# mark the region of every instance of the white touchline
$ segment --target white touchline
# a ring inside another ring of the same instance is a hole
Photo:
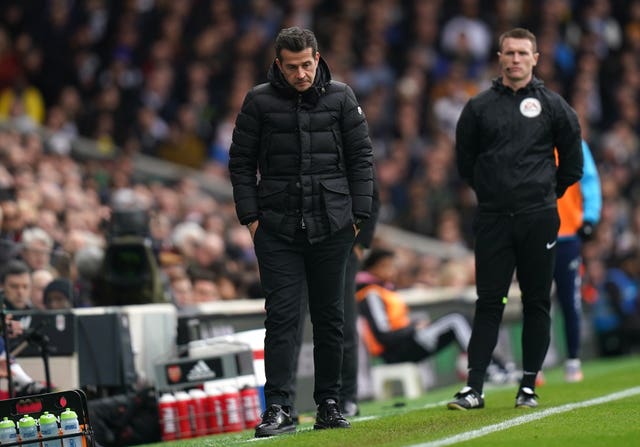
[[[449,437],[425,443],[416,444],[409,447],[442,447],[477,438],[496,432],[544,418],[553,415],[573,410],[579,408],[587,407],[609,402],[629,397],[640,394],[640,387],[636,387],[581,402],[572,403],[550,408],[537,412],[518,417],[501,423],[488,426]],[[478,412],[483,410],[474,410]]]

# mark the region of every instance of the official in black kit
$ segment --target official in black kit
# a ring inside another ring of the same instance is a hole
[[[516,398],[516,408],[536,407],[535,379],[547,352],[550,338],[550,294],[555,261],[555,249],[559,223],[556,201],[570,185],[582,177],[581,131],[576,113],[560,95],[547,89],[532,73],[539,57],[535,36],[526,29],[517,28],[500,35],[498,55],[502,75],[494,80],[491,87],[469,100],[461,113],[456,130],[456,148],[457,164],[460,175],[475,191],[478,201],[477,215],[474,222],[476,280],[477,296],[472,333],[468,348],[469,372],[467,384],[447,406],[451,409],[472,409],[484,407],[483,382],[495,345],[514,270],[522,293],[523,319],[522,343],[523,355],[523,375]],[[557,167],[553,148],[557,148],[558,162]]]
[[[237,119],[230,151],[229,167],[237,215],[242,224],[247,225],[253,237],[265,299],[266,316],[265,357],[266,384],[264,389],[267,408],[255,432],[257,438],[296,431],[291,416],[292,401],[289,391],[293,379],[298,328],[301,323],[300,300],[307,296],[313,331],[314,353],[314,399],[318,407],[314,428],[347,428],[351,425],[340,413],[339,399],[343,344],[345,269],[361,221],[370,217],[373,189],[373,151],[364,114],[350,86],[332,80],[328,66],[320,56],[315,36],[311,31],[294,27],[281,30],[275,41],[276,58],[268,73],[269,82],[255,87],[247,94]]]

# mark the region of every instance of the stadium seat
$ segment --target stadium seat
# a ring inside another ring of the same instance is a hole
[[[374,399],[388,399],[394,396],[394,384],[399,383],[402,387],[402,395],[411,399],[419,397],[424,391],[420,372],[418,364],[411,362],[391,364],[378,364],[371,367],[371,377]]]

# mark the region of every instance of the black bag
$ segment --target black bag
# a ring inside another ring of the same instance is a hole
[[[161,442],[157,400],[154,390],[150,388],[133,393],[123,394],[88,401],[88,409],[92,426],[97,444],[104,447],[128,446]]]

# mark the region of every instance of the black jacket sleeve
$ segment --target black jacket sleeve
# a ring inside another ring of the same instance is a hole
[[[370,248],[374,236],[379,214],[380,204],[379,194],[376,177],[374,168],[373,195],[371,214],[369,218],[364,220],[363,221],[360,226],[360,230],[355,242],[359,245],[365,248]]]
[[[345,92],[345,98],[341,124],[343,151],[344,158],[352,201],[352,209],[354,216],[363,219],[368,218],[371,213],[373,189],[373,152],[367,124],[363,110],[358,104],[355,95],[350,87],[346,85]]]
[[[255,103],[252,99],[252,92],[249,92],[245,98],[241,110],[236,119],[235,127],[233,132],[229,155],[229,169],[237,215],[241,224],[245,225],[257,219],[259,215],[257,192],[257,173],[260,132],[260,126],[259,111]]]
[[[463,109],[456,126],[456,141],[455,145],[456,153],[456,158],[458,171],[462,179],[474,189],[474,171],[477,155],[477,146],[480,141],[477,119],[473,110],[473,104],[470,100]]]

